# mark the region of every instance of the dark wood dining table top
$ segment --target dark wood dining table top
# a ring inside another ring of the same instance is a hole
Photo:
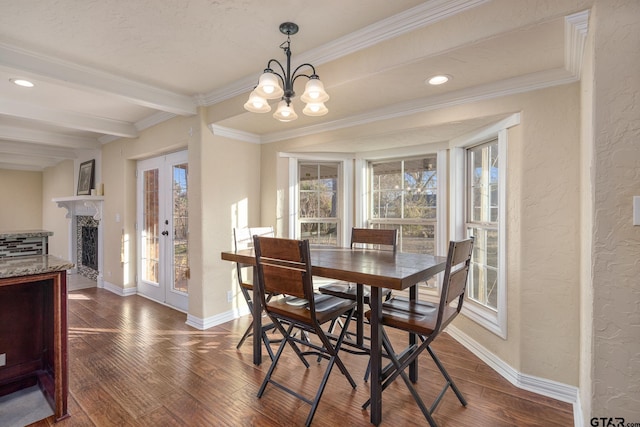
[[[423,281],[444,270],[445,257],[435,256],[430,255],[360,249],[325,247],[311,247],[311,254],[312,274],[317,276],[397,290],[407,289],[419,282]],[[242,249],[244,250],[222,252],[221,256],[223,260],[238,262],[249,265],[255,265],[255,255],[253,249]]]

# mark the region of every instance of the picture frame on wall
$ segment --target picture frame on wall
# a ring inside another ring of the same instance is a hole
[[[78,177],[77,195],[91,195],[91,190],[94,185],[94,173],[95,159],[83,162],[80,165]]]

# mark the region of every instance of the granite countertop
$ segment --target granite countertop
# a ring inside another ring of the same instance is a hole
[[[29,237],[37,237],[52,236],[54,233],[50,231],[42,230],[34,230],[4,231],[0,231],[0,238],[6,238]]]
[[[52,255],[30,255],[28,256],[6,257],[0,258],[0,278],[18,277],[66,270],[74,267],[74,264],[69,261],[62,259]]]

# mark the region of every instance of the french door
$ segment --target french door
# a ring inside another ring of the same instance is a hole
[[[188,281],[189,277],[188,254],[188,174],[187,151],[180,152],[140,161],[137,166],[137,282],[138,292],[144,296],[183,311],[188,310]]]

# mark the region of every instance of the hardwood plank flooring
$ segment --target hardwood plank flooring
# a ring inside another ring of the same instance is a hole
[[[280,426],[304,425],[310,406],[269,385],[261,400],[255,396],[270,363],[265,350],[263,364],[259,368],[252,364],[250,339],[239,351],[235,347],[250,320],[248,316],[201,332],[186,325],[184,314],[138,296],[122,298],[102,289],[91,288],[69,292],[69,411],[72,417],[55,424],[60,427],[97,426]],[[571,405],[516,388],[445,333],[432,345],[469,402],[465,409],[449,390],[433,416],[441,426],[569,426],[574,424]],[[367,357],[342,353],[343,360],[358,385],[354,391],[337,368],[333,369],[312,426],[369,426],[369,412],[360,408],[368,396],[369,388],[363,377],[367,363]],[[428,425],[402,381],[397,381],[383,393],[383,426]],[[310,396],[314,393],[326,366],[326,360],[319,364],[310,359],[310,369],[305,369],[291,350],[286,348],[284,358],[276,372],[277,377]],[[428,403],[433,399],[444,383],[434,364],[426,353],[420,360],[419,392]],[[54,425],[51,417],[30,426],[41,427]],[[391,330],[392,340],[400,344],[405,337]]]

